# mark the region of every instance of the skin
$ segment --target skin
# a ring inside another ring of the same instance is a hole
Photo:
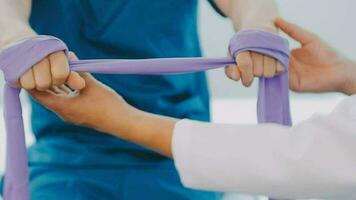
[[[37,101],[56,113],[64,120],[82,126],[87,126],[115,136],[150,148],[168,157],[172,157],[171,144],[175,125],[178,119],[160,116],[141,111],[127,104],[123,98],[118,94],[93,78],[90,74],[84,73],[79,75],[86,81],[86,87],[80,91],[72,92],[63,89],[56,92],[50,93],[33,90],[28,91]],[[290,68],[289,72],[291,79],[291,89],[300,92],[326,92],[330,91],[341,92],[350,95],[356,93],[356,64],[339,54],[317,36],[299,27],[280,18],[276,19],[276,25],[293,38],[301,43],[301,47],[293,50],[291,53]],[[76,59],[72,53],[69,58]]]
[[[67,57],[64,52],[56,52],[51,54],[36,64],[29,70],[25,74],[21,76],[16,85],[16,86],[21,87],[27,90],[35,89],[39,91],[55,91],[58,87],[62,87],[66,84],[73,89],[79,90],[85,88],[85,82],[83,78],[79,76],[77,72],[70,71]]]
[[[21,87],[28,90],[35,89],[39,91],[54,91],[66,84],[72,88],[79,90],[85,87],[85,81],[78,73],[69,71],[68,59],[64,52],[56,52],[51,54],[36,64],[22,76],[20,78],[13,86],[17,87]],[[0,31],[0,48],[9,45],[14,42],[36,36],[37,35],[30,26],[28,21],[31,11],[31,6],[32,2],[29,0],[0,0],[0,29],[5,31]]]
[[[46,92],[35,90],[28,90],[34,99],[49,109],[55,112],[64,120],[73,123],[77,125],[90,127],[102,132],[111,133],[117,136],[121,135],[122,139],[134,142],[153,149],[166,156],[171,157],[171,148],[172,133],[175,123],[179,120],[171,118],[152,114],[141,111],[131,106],[118,94],[113,90],[95,79],[88,73],[80,73],[81,78],[85,79],[86,87],[81,90],[73,91],[65,86],[58,88],[54,91]],[[68,55],[70,60],[77,59],[72,52]],[[142,135],[134,134],[141,132]],[[146,137],[140,137],[144,135]]]
[[[54,92],[66,84],[71,88],[79,91],[85,87],[85,80],[75,72],[70,71],[68,64],[68,59],[64,52],[56,52],[43,59],[24,74],[20,78],[13,86],[23,88],[27,90],[35,89],[41,91]],[[274,0],[215,0],[216,4],[225,15],[230,18],[233,25],[236,31],[248,29],[257,29],[277,33],[277,30],[272,21],[278,13]],[[5,31],[0,32],[0,47],[4,47],[14,42],[37,35],[28,22],[31,11],[31,6],[32,2],[29,0],[0,0],[0,29]],[[243,52],[236,56],[236,64],[227,66],[225,72],[230,79],[237,81],[241,80],[242,84],[247,87],[252,84],[254,77],[272,77],[284,71],[284,68],[273,58],[252,52]],[[264,12],[263,18],[259,13]]]
[[[215,0],[216,3],[226,16],[230,18],[236,31],[251,29],[261,30],[277,34],[277,29],[273,23],[273,19],[278,15],[278,10],[274,1],[275,0],[257,0],[251,1],[235,0],[231,1],[227,0]],[[236,64],[228,65],[225,69],[225,74],[232,80],[237,81],[241,81],[244,86],[248,87],[253,83],[254,77],[261,77],[270,78],[285,71],[285,68],[274,58],[253,52],[248,51],[240,53],[236,57]],[[264,12],[263,16],[259,13]]]
[[[356,70],[355,63],[349,59],[341,55],[325,42],[314,34],[300,27],[281,18],[277,18],[275,22],[276,26],[286,33],[301,44],[301,47],[292,50],[291,54],[289,67],[290,81],[290,85],[291,89],[297,92],[333,92],[335,91],[344,93],[348,95],[354,94],[356,89]]]
[[[89,74],[79,74],[70,70],[68,66],[69,59],[73,59],[73,55],[66,55],[62,52],[55,52],[42,60],[25,73],[14,86],[21,87],[25,89],[48,108],[58,112],[63,119],[79,125],[89,126],[102,131],[119,135],[123,133],[131,133],[123,137],[131,141],[153,148],[165,155],[170,156],[170,148],[171,134],[176,120],[142,112],[128,105],[120,96],[110,89],[96,81]],[[274,0],[215,0],[216,4],[231,21],[236,31],[248,29],[257,29],[277,33],[273,20],[278,13]],[[4,47],[22,39],[36,36],[35,32],[29,25],[29,19],[32,1],[28,0],[0,0],[0,31],[0,47]],[[235,65],[226,66],[226,73],[228,77],[236,81],[241,80],[244,86],[251,86],[254,76],[271,77],[283,71],[275,59],[252,52],[241,52],[237,57]],[[150,137],[140,137],[134,134],[140,132],[140,127],[145,130],[144,135]],[[126,113],[127,117],[123,118],[119,116],[120,112]],[[114,123],[107,123],[107,121],[117,121]],[[154,124],[160,124],[159,129]],[[70,88],[76,90],[74,94]],[[264,13],[263,18],[259,13]],[[67,105],[66,109],[61,105]],[[112,127],[115,123],[118,126]],[[141,126],[136,126],[139,122]]]

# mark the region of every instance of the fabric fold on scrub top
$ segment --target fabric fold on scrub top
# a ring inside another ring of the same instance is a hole
[[[5,121],[7,133],[7,148],[6,171],[4,189],[4,199],[7,200],[29,199],[27,161],[23,126],[19,126],[15,124],[22,124],[21,104],[19,98],[20,89],[13,88],[9,85],[15,82],[20,76],[38,62],[50,54],[57,51],[69,52],[65,44],[57,38],[49,36],[38,36],[20,42],[3,50],[0,56],[0,65],[5,77],[7,83],[5,86]],[[274,57],[286,67],[288,66],[289,50],[288,41],[276,35],[271,33],[253,30],[247,30],[238,33],[231,39],[229,48],[230,54],[234,57],[220,58],[177,58],[159,59],[125,60],[116,59],[110,60],[86,60],[72,61],[69,63],[71,70],[81,72],[91,72],[107,74],[167,74],[188,73],[222,67],[226,65],[236,63],[234,58],[239,52],[246,51],[253,51]],[[288,88],[288,73],[269,79],[261,79],[260,83],[258,105],[258,118],[260,122],[272,122],[290,125],[289,97]]]

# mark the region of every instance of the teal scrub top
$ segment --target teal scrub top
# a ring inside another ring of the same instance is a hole
[[[129,59],[175,57],[192,57],[201,56],[197,28],[197,0],[118,0],[114,1],[100,0],[73,0],[69,1],[57,0],[33,0],[30,23],[34,30],[39,34],[53,35],[63,40],[68,46],[80,59],[123,58]],[[57,116],[31,99],[32,109],[31,119],[33,132],[37,141],[29,150],[29,161],[33,163],[89,166],[110,165],[124,166],[157,165],[157,167],[173,167],[172,161],[152,151],[109,135],[101,133],[89,128],[80,127],[63,121]],[[193,73],[180,75],[93,75],[99,80],[121,94],[128,103],[144,111],[179,118],[186,118],[204,121],[209,121],[209,97],[205,73]]]

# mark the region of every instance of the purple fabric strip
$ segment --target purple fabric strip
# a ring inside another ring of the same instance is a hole
[[[17,43],[3,50],[0,55],[0,68],[3,72],[7,83],[5,86],[4,117],[6,126],[7,136],[6,169],[4,189],[4,200],[28,200],[29,196],[27,160],[21,105],[19,98],[20,89],[16,89],[9,86],[9,83],[15,83],[18,78],[35,64],[50,54],[57,51],[63,51],[68,52],[66,45],[57,38],[49,36],[38,36]],[[121,59],[81,60],[69,62],[72,71],[82,71],[94,73],[115,74],[169,74],[188,73],[201,71],[223,67],[228,64],[235,64],[234,57],[218,58],[202,58],[170,58],[148,59],[139,59],[133,60]],[[257,114],[259,123],[270,122],[287,125],[291,125],[289,106],[288,72],[281,75],[270,79],[261,78],[259,84]],[[289,54],[289,48],[288,41],[275,34],[254,30],[246,30],[238,33],[231,39],[229,48],[231,55],[236,55],[240,52],[245,51],[253,51],[274,57],[286,67],[288,66]]]

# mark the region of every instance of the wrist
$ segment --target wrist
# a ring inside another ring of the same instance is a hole
[[[274,1],[275,0],[257,0],[251,1],[239,0],[234,1],[229,1],[231,2],[229,6],[230,7],[229,16],[233,23],[235,30],[238,31],[249,29],[255,29],[268,32],[277,33],[278,31],[274,23],[275,19],[278,15],[278,9]]]
[[[251,25],[241,26],[240,31],[245,30],[252,30],[250,29],[264,31],[272,33],[278,33],[278,29],[272,24],[267,23],[265,24],[255,25]]]
[[[23,39],[32,37],[37,35],[33,29],[28,25],[23,23],[14,23],[13,25],[12,23],[12,28],[3,30],[0,36],[0,48],[6,47],[6,46],[10,45],[15,42]]]

